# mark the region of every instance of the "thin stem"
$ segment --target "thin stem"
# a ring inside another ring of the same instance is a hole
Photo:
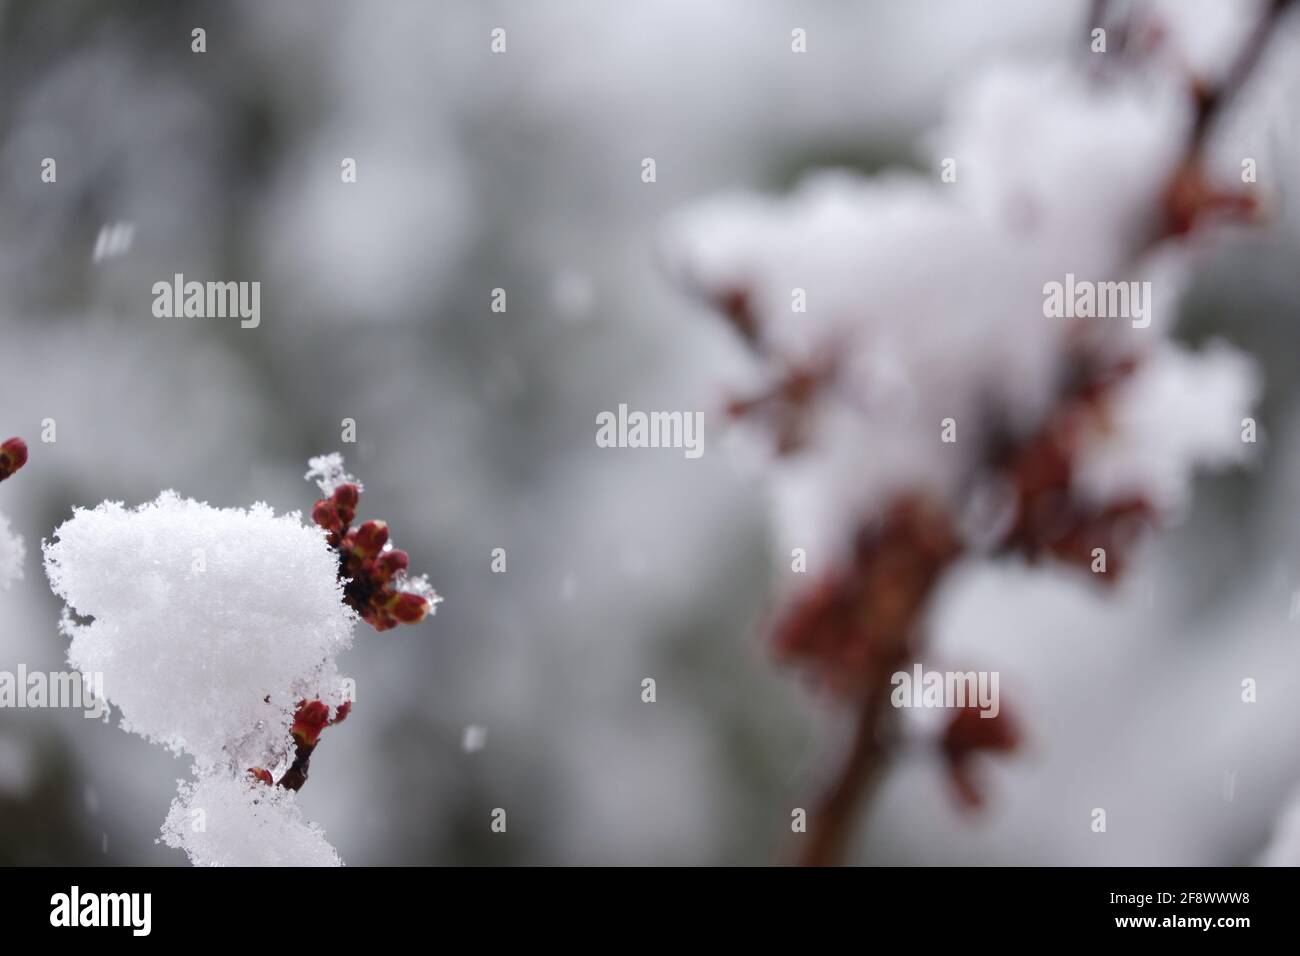
[[[1216,88],[1203,91],[1200,96],[1190,144],[1192,152],[1197,152],[1207,137],[1209,129],[1228,104],[1239,92],[1255,69],[1260,59],[1279,18],[1292,4],[1292,0],[1270,0],[1267,8],[1254,27],[1223,80]]]
[[[277,785],[293,791],[299,791],[307,780],[311,755],[315,748],[315,745],[306,746],[299,743],[296,747],[294,760]]]
[[[863,699],[849,749],[837,774],[814,808],[805,842],[799,852],[797,862],[802,866],[832,866],[841,863],[854,832],[859,807],[874,783],[880,779],[888,756],[880,726],[887,715],[882,705],[885,697],[881,691],[873,690]]]
[[[1085,29],[1085,45],[1091,45],[1092,31],[1099,27],[1104,28],[1107,14],[1108,0],[1090,0]]]

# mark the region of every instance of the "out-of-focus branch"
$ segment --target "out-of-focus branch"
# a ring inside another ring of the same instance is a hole
[[[912,494],[888,501],[877,526],[860,528],[851,556],[812,588],[802,591],[777,627],[774,642],[778,658],[802,665],[851,710],[855,729],[843,758],[825,791],[811,804],[807,830],[794,856],[802,865],[833,865],[844,859],[859,811],[897,749],[891,693],[893,674],[921,657],[920,632],[937,584],[967,549],[950,506]],[[1082,338],[1072,349],[1056,403],[1033,433],[1010,436],[987,451],[981,466],[1014,490],[1015,514],[992,553],[1013,553],[1031,561],[1048,559],[1088,570],[1098,547],[1111,559],[1107,582],[1119,574],[1132,531],[1156,518],[1154,507],[1140,496],[1098,504],[1070,498],[1084,426],[1103,421],[1113,388],[1132,371],[1130,356],[1092,349]],[[1200,149],[1209,129],[1251,75],[1278,20],[1294,0],[1270,0],[1218,89],[1196,92],[1196,119],[1186,155],[1166,188],[1164,218],[1153,224],[1151,242],[1187,233],[1206,212],[1249,209],[1254,199],[1215,191],[1206,175]],[[732,404],[732,414],[763,417],[776,433],[778,449],[787,454],[799,446],[808,412],[831,376],[796,367],[755,398]],[[968,770],[971,754],[1006,751],[1018,746],[1017,721],[966,710],[958,712],[938,744],[960,798],[970,807],[981,800]],[[739,290],[714,301],[743,339],[759,354],[770,359],[751,295]],[[1105,0],[1094,0],[1089,9],[1088,36],[1113,13]],[[1116,33],[1112,51],[1143,46],[1127,43],[1130,23]]]
[[[806,841],[800,846],[797,863],[802,866],[832,866],[840,863],[852,838],[860,805],[864,803],[868,792],[882,776],[889,754],[884,742],[887,732],[885,725],[891,717],[885,686],[876,686],[861,702],[850,746],[834,779],[814,806]]]
[[[1093,29],[1104,28],[1109,6],[1109,0],[1090,0],[1087,16],[1084,26],[1084,33],[1085,43],[1090,43]]]
[[[1199,152],[1207,136],[1208,131],[1230,102],[1240,91],[1254,71],[1280,18],[1293,4],[1293,0],[1269,0],[1267,7],[1234,60],[1222,82],[1216,87],[1198,90],[1197,110],[1190,141],[1190,148],[1193,153]]]
[[[1256,208],[1255,196],[1250,192],[1226,190],[1212,183],[1206,171],[1203,154],[1209,131],[1247,82],[1257,66],[1282,14],[1293,4],[1293,0],[1269,0],[1267,8],[1253,28],[1222,81],[1215,88],[1194,84],[1193,89],[1196,100],[1196,111],[1184,158],[1168,184],[1164,197],[1164,221],[1157,224],[1152,240],[1188,234],[1199,220],[1208,215],[1223,215],[1240,218],[1248,217]]]
[[[806,665],[819,681],[854,710],[856,725],[848,751],[826,791],[815,802],[796,859],[804,865],[829,865],[840,861],[850,838],[857,809],[873,782],[879,778],[890,752],[894,713],[889,701],[893,674],[918,657],[920,623],[938,582],[963,550],[949,513],[936,502],[916,495],[894,500],[879,524],[860,528],[849,565],[826,578],[796,603],[777,628],[775,647],[779,657]]]

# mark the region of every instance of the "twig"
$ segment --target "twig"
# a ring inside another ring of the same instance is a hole
[[[1194,153],[1199,152],[1207,137],[1210,128],[1229,103],[1239,92],[1255,69],[1260,59],[1279,18],[1292,4],[1292,0],[1270,0],[1267,8],[1254,27],[1229,69],[1224,79],[1216,88],[1199,90],[1197,111],[1190,142],[1190,150]]]
[[[859,809],[871,788],[879,781],[894,747],[889,736],[893,712],[889,704],[890,675],[905,656],[918,652],[910,639],[893,642],[889,661],[876,661],[857,700],[856,722],[850,746],[833,780],[811,810],[808,830],[797,853],[797,861],[804,866],[834,865],[842,861],[851,839]],[[1216,90],[1198,90],[1196,118],[1189,146],[1188,167],[1193,169],[1208,130],[1251,75],[1281,14],[1290,6],[1293,0],[1272,0],[1240,51],[1222,84]],[[932,592],[936,580],[945,570],[949,561],[940,559],[932,566],[933,576],[921,580],[902,616],[885,634],[906,635],[913,633],[912,627]],[[1113,515],[1106,513],[1079,516],[1080,527],[1091,533],[1106,530]],[[1106,0],[1094,0],[1090,9],[1089,34],[1108,13]],[[1021,489],[1020,514],[1029,515],[1032,493],[1044,490],[1031,481]],[[1043,471],[1032,444],[1021,450],[1027,459],[1031,475]],[[1035,550],[1018,541],[1019,548],[1034,557]],[[751,331],[749,323],[741,323],[743,331]],[[1049,451],[1056,446],[1049,442],[1042,445]],[[878,593],[867,587],[868,595]]]
[[[868,791],[882,776],[888,754],[883,742],[882,724],[890,716],[883,704],[887,698],[876,687],[862,702],[849,750],[838,773],[813,810],[806,842],[801,847],[797,862],[802,866],[834,866],[841,862],[853,834],[858,808],[865,798]]]
[[[307,780],[311,755],[316,745],[307,746],[299,743],[295,749],[295,757],[292,764],[282,777],[277,786],[296,791],[300,790]]]

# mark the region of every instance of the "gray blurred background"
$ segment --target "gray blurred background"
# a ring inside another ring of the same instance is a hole
[[[806,169],[920,164],[919,139],[963,76],[993,57],[1054,55],[1080,40],[1085,4],[1073,2],[484,2],[0,2],[0,433],[29,439],[30,465],[0,489],[0,505],[29,546],[26,579],[0,595],[0,670],[64,668],[58,609],[39,566],[39,542],[77,505],[152,499],[165,487],[216,505],[309,509],[316,489],[301,479],[308,455],[339,449],[366,485],[361,516],[382,518],[447,600],[430,622],[378,635],[363,626],[342,665],[359,685],[353,717],[325,736],[300,801],[349,864],[765,863],[774,859],[839,734],[836,716],[768,661],[762,637],[774,576],[760,480],[726,449],[719,407],[745,362],[729,331],[666,281],[655,252],[664,218],[692,200],[731,188],[786,189]],[[974,568],[946,586],[934,633],[941,654],[1000,671],[1031,738],[1027,751],[987,767],[991,805],[975,819],[956,812],[938,764],[921,752],[898,768],[865,821],[855,860],[876,862],[1243,863],[1256,858],[1300,773],[1300,626],[1288,613],[1300,579],[1295,203],[1268,232],[1223,239],[1187,300],[1182,333],[1192,341],[1220,334],[1256,355],[1267,377],[1263,454],[1254,470],[1199,483],[1194,511],[1115,595],[1050,571]],[[140,738],[69,711],[0,711],[0,863],[177,864],[184,855],[153,843],[186,764]],[[705,454],[607,452],[594,446],[595,414],[619,405],[706,410]],[[151,285],[174,275],[262,282],[261,325],[153,318]],[[134,224],[128,252],[94,261],[102,227]],[[1090,833],[1089,808],[1108,808],[1109,833]],[[1259,680],[1259,704],[1239,703],[1240,679]],[[808,30],[809,54],[790,55],[791,28]],[[461,746],[469,725],[487,729],[481,752]],[[39,181],[44,156],[58,159],[57,185]],[[508,53],[490,53],[491,28],[507,29]],[[508,833],[489,832],[492,808],[508,810]],[[341,419],[356,419],[358,444],[340,444]],[[340,183],[342,158],[357,159],[358,183]],[[641,703],[642,678],[657,679],[658,703]],[[644,156],[657,159],[657,183],[640,182]],[[207,30],[207,53],[190,52],[192,28]],[[57,443],[39,443],[44,418],[57,420]],[[507,573],[489,572],[496,547],[507,550]],[[508,311],[490,311],[495,287],[507,289]]]

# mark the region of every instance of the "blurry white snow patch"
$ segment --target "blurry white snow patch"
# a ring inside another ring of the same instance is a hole
[[[318,696],[337,704],[336,655],[350,644],[355,615],[343,604],[335,554],[328,549],[319,530],[303,525],[297,512],[277,517],[265,503],[246,510],[214,508],[168,491],[133,510],[109,501],[92,510],[78,509],[44,546],[45,568],[53,589],[86,624],[65,618],[70,665],[84,672],[102,672],[107,700],[122,712],[122,727],[195,758],[200,766],[229,764],[240,769],[262,765],[286,750],[292,709],[299,699]]]
[[[1188,276],[1184,255],[1145,255],[1163,187],[1181,157],[1191,116],[1183,78],[1137,84],[1095,84],[1067,69],[1005,63],[985,69],[963,88],[929,143],[936,157],[960,157],[955,183],[899,171],[872,176],[837,170],[809,176],[786,196],[726,195],[707,200],[674,217],[665,231],[664,259],[681,285],[711,300],[742,293],[759,331],[759,358],[773,380],[793,363],[832,364],[831,373],[805,423],[807,445],[799,455],[776,461],[772,485],[777,553],[798,546],[832,555],[844,549],[855,524],[844,517],[873,515],[902,488],[957,502],[968,490],[964,480],[984,464],[975,456],[993,431],[1025,434],[1040,426],[1056,399],[1070,324],[1043,316],[1044,281],[1076,275],[1159,280],[1158,328],[1134,328],[1131,322],[1092,323],[1086,330],[1101,351],[1150,356],[1122,391],[1109,428],[1091,437],[1081,490],[1102,497],[1138,493],[1173,511],[1186,502],[1192,467],[1226,465],[1245,457],[1240,426],[1260,388],[1250,363],[1225,345],[1194,355],[1162,343]],[[1007,515],[995,488],[968,519],[992,538]],[[951,444],[938,441],[938,425],[952,419],[957,434]],[[805,311],[794,310],[792,293],[806,289]]]
[[[1194,469],[1222,467],[1243,461],[1253,446],[1242,440],[1242,420],[1248,416],[1262,386],[1253,361],[1223,342],[1215,342],[1198,354],[1166,342],[1150,354],[1129,380],[1118,386],[1105,425],[1088,433],[1075,479],[1081,491],[1101,502],[1132,495],[1143,495],[1159,508],[1177,513],[1189,500]]]
[[[1051,263],[1050,276],[1068,267],[1079,275],[1104,276],[1117,259],[1131,255],[1148,236],[1149,224],[1165,185],[1180,159],[1192,117],[1183,76],[1167,82],[1097,84],[1068,66],[1001,63],[990,66],[953,96],[946,122],[927,138],[934,157],[958,157],[957,181],[944,187],[993,225],[1040,245],[1034,257]]]
[[[0,512],[0,589],[8,589],[11,583],[23,578],[23,565],[26,553],[23,538],[12,531],[7,516]]]
[[[208,775],[192,783],[182,783],[162,828],[162,843],[185,851],[192,864],[200,866],[342,866],[342,861],[318,824],[305,821],[292,791],[259,783],[249,778]]]
[[[1042,276],[1047,273],[1036,251],[1006,240],[998,223],[989,223],[930,180],[904,173],[868,178],[841,171],[811,176],[785,198],[731,196],[707,201],[680,215],[668,226],[664,251],[669,267],[686,286],[713,297],[744,290],[761,329],[765,348],[786,363],[835,359],[840,372],[814,409],[803,454],[777,462],[778,550],[787,554],[791,545],[835,551],[850,532],[844,514],[871,514],[900,487],[927,488],[939,495],[955,493],[969,451],[980,446],[982,421],[963,412],[983,408],[996,420],[1024,428],[1039,419],[1054,395],[1056,358],[1061,352],[1065,324],[1042,319]],[[936,441],[938,424],[949,416],[961,416],[963,432],[955,445]],[[792,289],[807,289],[807,312],[792,311]]]

